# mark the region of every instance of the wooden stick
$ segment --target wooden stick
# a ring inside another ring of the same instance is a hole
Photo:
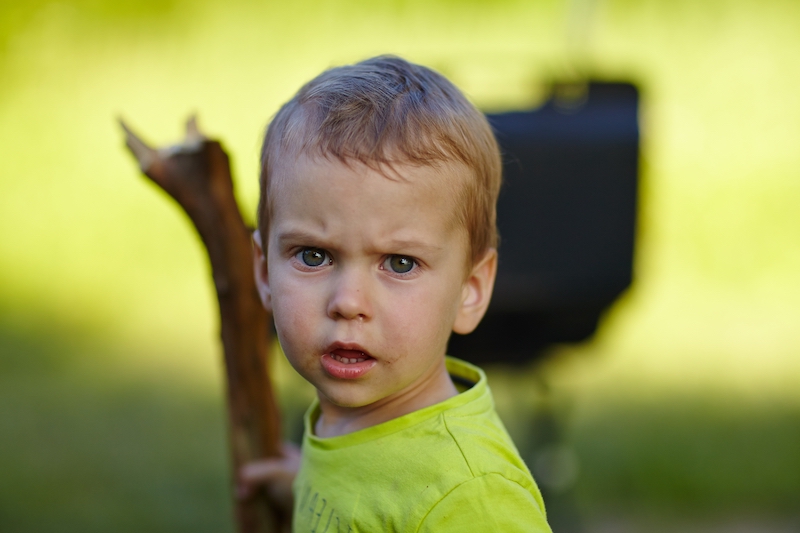
[[[247,461],[280,455],[280,420],[268,373],[269,318],[257,295],[253,273],[251,230],[245,225],[234,196],[228,156],[218,141],[207,139],[198,128],[193,116],[187,122],[185,139],[178,145],[160,149],[151,148],[120,119],[128,147],[138,162],[142,172],[176,201],[193,222],[207,250],[219,304],[221,334],[226,369],[230,443],[234,485],[240,468]],[[234,500],[239,533],[273,533],[286,526],[286,522],[262,491],[246,501]]]

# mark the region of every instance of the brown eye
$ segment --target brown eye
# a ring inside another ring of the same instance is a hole
[[[300,258],[304,264],[311,267],[315,267],[323,265],[326,261],[326,253],[322,250],[314,248],[308,248],[300,252]]]
[[[391,271],[400,274],[404,274],[409,272],[415,267],[415,262],[412,258],[405,256],[394,255],[387,258],[386,264]]]

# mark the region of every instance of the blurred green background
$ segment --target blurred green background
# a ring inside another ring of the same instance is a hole
[[[791,0],[626,0],[520,1],[376,0],[267,2],[251,0],[0,1],[0,499],[0,532],[231,531],[225,426],[215,302],[203,250],[185,216],[139,174],[114,119],[121,115],[156,145],[178,140],[185,117],[197,111],[204,131],[223,140],[232,156],[241,206],[252,214],[257,200],[257,153],[264,124],[301,84],[326,67],[389,52],[438,68],[484,109],[492,111],[536,106],[548,81],[583,73],[637,82],[642,90],[643,155],[640,222],[635,285],[604,318],[597,337],[583,345],[555,347],[544,364],[524,370],[490,369],[500,411],[523,450],[536,438],[532,423],[541,412],[553,412],[564,442],[538,453],[553,459],[534,469],[554,503],[565,499],[573,532],[800,531],[800,97],[800,4]],[[275,370],[291,436],[310,393],[279,358]]]

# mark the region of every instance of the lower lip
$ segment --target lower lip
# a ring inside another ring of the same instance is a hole
[[[324,369],[331,377],[342,379],[357,379],[361,377],[374,367],[378,362],[374,359],[370,358],[360,362],[347,364],[334,359],[331,355],[326,353],[322,355],[321,362]]]

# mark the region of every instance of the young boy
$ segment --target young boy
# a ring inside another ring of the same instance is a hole
[[[245,487],[263,482],[277,499],[293,479],[293,531],[298,532],[437,532],[454,531],[549,532],[540,493],[494,410],[485,375],[480,369],[444,355],[450,333],[470,333],[483,317],[490,299],[497,266],[495,208],[501,177],[501,161],[496,141],[486,120],[451,83],[437,73],[395,57],[385,56],[326,71],[303,87],[278,113],[267,130],[262,152],[258,230],[254,233],[256,282],[263,303],[273,314],[278,338],[291,365],[319,391],[307,414],[301,455],[252,464],[242,470]]]

